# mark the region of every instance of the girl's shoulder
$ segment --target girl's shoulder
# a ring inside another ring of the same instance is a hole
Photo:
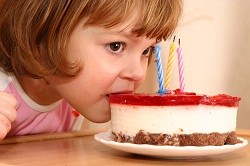
[[[11,80],[11,78],[9,74],[5,72],[0,68],[0,90],[2,91],[7,87]]]

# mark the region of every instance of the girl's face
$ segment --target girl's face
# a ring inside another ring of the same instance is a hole
[[[83,29],[82,24],[80,24],[75,29],[70,39],[67,52],[68,56],[72,62],[80,61],[82,66],[82,70],[76,77],[64,79],[63,78],[53,77],[51,81],[52,85],[59,95],[69,102],[76,110],[88,119],[94,122],[105,122],[110,120],[110,115],[109,94],[114,93],[130,93],[139,87],[144,80],[148,64],[148,59],[154,48],[156,39],[148,39],[143,37],[137,38],[130,33],[133,26],[126,28],[127,24],[120,25],[110,29],[106,29],[98,27],[90,27]]]

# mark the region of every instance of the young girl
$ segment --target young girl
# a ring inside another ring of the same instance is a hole
[[[83,116],[93,122],[106,122],[110,120],[109,93],[132,93],[144,80],[149,58],[153,52],[156,41],[166,40],[172,34],[178,24],[182,8],[182,0],[53,0],[1,0],[0,7],[0,131],[0,140],[8,136],[69,131],[79,129]]]

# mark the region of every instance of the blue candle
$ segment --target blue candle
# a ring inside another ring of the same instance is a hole
[[[161,56],[160,51],[161,47],[158,45],[156,45],[155,52],[156,52],[157,66],[158,77],[159,89],[157,93],[162,94],[163,94],[167,91],[166,90],[164,87],[164,83],[163,72],[162,67]]]

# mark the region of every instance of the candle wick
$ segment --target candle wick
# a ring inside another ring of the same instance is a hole
[[[173,42],[175,42],[176,34],[173,39]]]
[[[178,41],[180,47],[181,40],[180,42],[180,37]]]

